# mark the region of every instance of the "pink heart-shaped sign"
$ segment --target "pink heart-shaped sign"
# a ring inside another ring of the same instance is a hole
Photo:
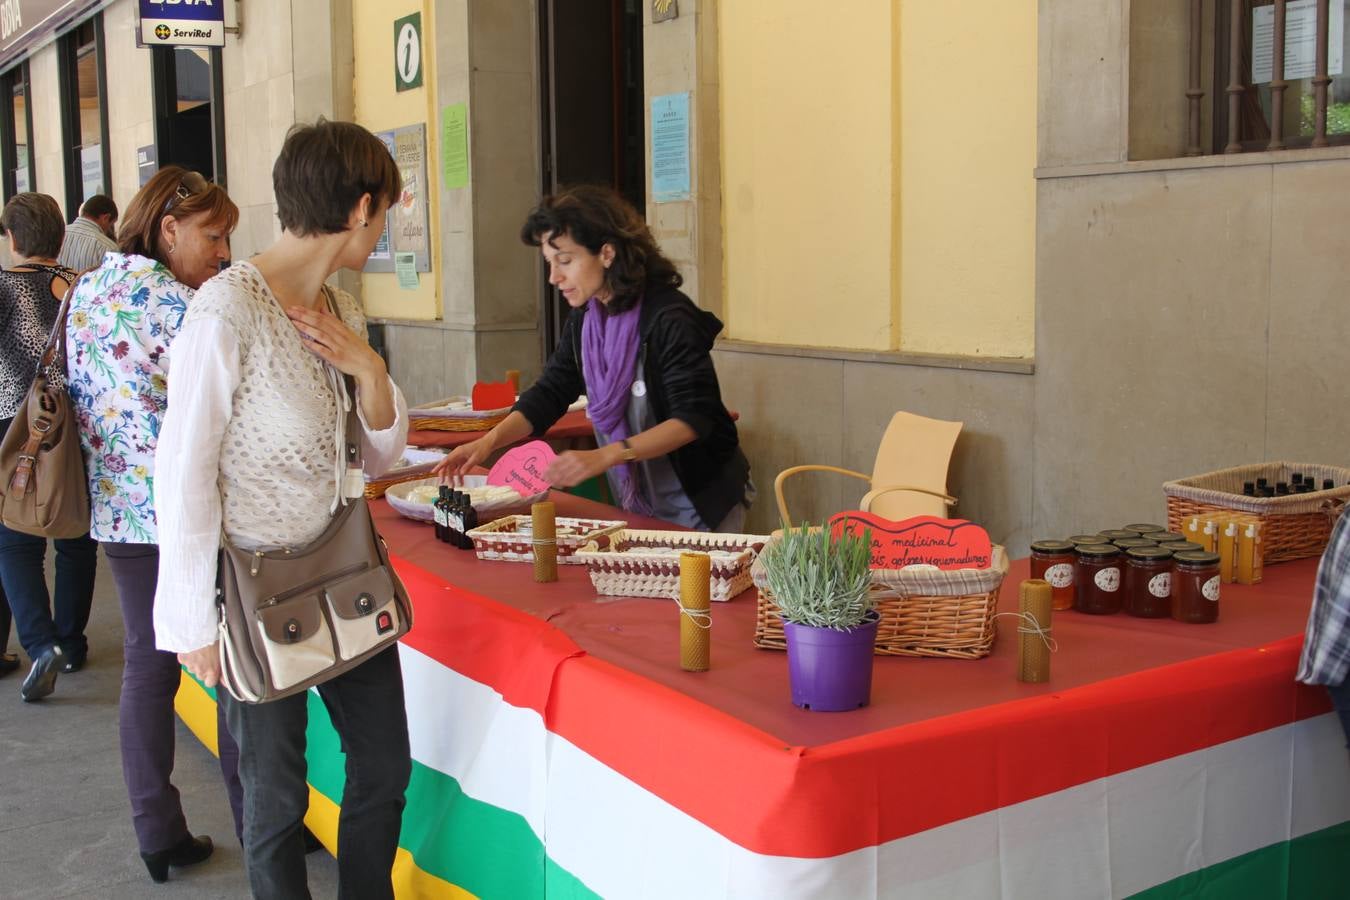
[[[516,447],[505,453],[490,470],[486,480],[489,485],[500,485],[510,487],[526,497],[545,492],[550,488],[550,483],[543,477],[548,465],[556,458],[556,454],[547,443],[537,440]]]
[[[968,520],[920,516],[896,522],[867,512],[851,511],[838,514],[830,519],[832,534],[843,532],[860,535],[865,528],[871,528],[872,557],[870,566],[875,569],[896,569],[915,564],[932,565],[944,570],[989,568],[992,563],[992,543],[986,530]]]

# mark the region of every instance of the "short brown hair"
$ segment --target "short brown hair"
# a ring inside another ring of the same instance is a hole
[[[363,195],[369,194],[376,205],[382,198],[392,206],[402,193],[402,176],[385,143],[359,124],[321,119],[312,125],[296,125],[290,130],[273,168],[273,184],[280,223],[284,229],[298,236],[340,233],[348,229],[348,218]]]
[[[648,286],[680,287],[684,281],[675,266],[662,253],[641,214],[614,189],[597,185],[575,185],[543,198],[539,206],[530,212],[520,232],[521,241],[530,246],[539,247],[547,235],[566,235],[595,255],[599,255],[604,244],[610,244],[615,250],[614,261],[605,271],[604,286],[614,295],[608,309],[620,313],[635,304]]]
[[[51,258],[58,255],[64,238],[65,224],[60,208],[55,199],[48,195],[34,192],[24,192],[15,195],[4,207],[0,215],[0,235],[13,234],[15,251],[26,257],[42,257]]]
[[[164,216],[171,215],[179,221],[203,215],[207,223],[220,225],[227,233],[233,231],[239,219],[239,210],[221,186],[209,182],[200,174],[175,164],[159,169],[133,198],[127,209],[118,233],[119,248],[122,253],[141,255],[167,264],[167,255],[159,245],[160,227]]]
[[[104,215],[110,215],[114,221],[118,218],[119,212],[115,203],[108,195],[96,194],[86,199],[80,209],[80,214],[91,219],[96,219]]]

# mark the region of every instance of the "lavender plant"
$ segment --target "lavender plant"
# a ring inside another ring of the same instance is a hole
[[[760,560],[770,590],[784,620],[807,626],[845,630],[859,625],[872,608],[870,559],[871,531],[867,528],[860,536],[847,533],[832,536],[828,527],[815,528],[805,523],[799,529],[785,526],[782,538],[769,544],[761,553]]]

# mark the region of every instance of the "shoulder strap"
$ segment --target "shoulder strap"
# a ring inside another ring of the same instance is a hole
[[[342,440],[337,449],[342,456],[340,468],[361,467],[362,453],[360,436],[362,430],[357,407],[357,392],[354,378],[330,366],[335,377],[334,381],[346,395],[346,403],[343,397],[337,397],[340,416],[344,405],[348,406]],[[325,283],[321,287],[330,312],[341,322],[342,318],[337,303],[337,299],[330,286]]]

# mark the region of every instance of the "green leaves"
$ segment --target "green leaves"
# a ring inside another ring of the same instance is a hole
[[[783,537],[767,546],[759,557],[770,590],[785,620],[803,625],[844,630],[857,626],[872,608],[870,558],[871,530],[866,528],[861,535],[840,534],[832,537],[828,525],[814,530],[808,523],[798,528],[785,527]]]

